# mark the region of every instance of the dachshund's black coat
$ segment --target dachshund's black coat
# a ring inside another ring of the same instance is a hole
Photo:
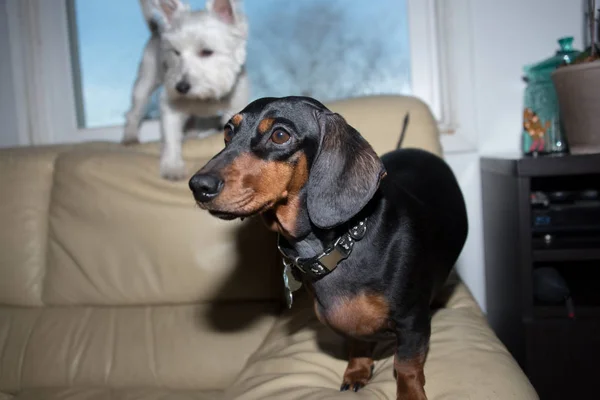
[[[219,217],[226,219],[261,214],[268,226],[282,235],[293,254],[303,258],[313,257],[321,252],[359,220],[367,218],[367,235],[355,244],[352,254],[330,273],[319,280],[303,282],[315,300],[315,310],[320,320],[351,340],[351,354],[342,389],[360,389],[369,380],[373,363],[368,342],[393,334],[397,341],[395,364],[399,399],[425,399],[423,367],[430,337],[430,303],[447,278],[465,243],[468,227],[464,200],[452,171],[442,159],[425,151],[413,149],[396,150],[379,158],[362,136],[339,116],[314,99],[302,97],[258,99],[231,119],[225,128],[226,147],[190,179],[190,187],[199,205]]]

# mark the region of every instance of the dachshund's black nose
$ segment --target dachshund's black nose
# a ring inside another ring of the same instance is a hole
[[[208,174],[196,174],[189,180],[189,186],[193,193],[195,198],[199,202],[207,202],[217,196],[221,190],[223,185],[223,181],[216,176]]]
[[[187,81],[183,81],[183,80],[176,84],[175,88],[179,93],[184,94],[188,93],[191,87],[191,86]]]

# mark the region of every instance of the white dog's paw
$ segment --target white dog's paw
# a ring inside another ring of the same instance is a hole
[[[127,125],[124,130],[124,134],[121,143],[125,145],[132,145],[139,144],[139,133],[137,128],[136,127]]]
[[[160,164],[160,171],[161,177],[168,180],[175,181],[179,181],[185,179],[187,175],[184,162],[180,157],[179,159],[173,158],[162,158]]]

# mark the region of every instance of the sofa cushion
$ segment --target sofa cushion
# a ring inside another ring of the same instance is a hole
[[[41,305],[42,285],[45,269],[47,226],[47,217],[55,160],[62,148],[50,147],[25,150],[23,149],[8,149],[0,151],[0,220],[2,224],[0,231],[0,304],[11,305]]]
[[[82,148],[62,155],[56,162],[55,181],[49,211],[48,265],[43,301],[52,305],[80,304],[91,305],[139,305],[211,301],[216,300],[269,300],[281,298],[281,285],[274,279],[280,279],[274,235],[266,230],[258,219],[228,222],[217,219],[197,208],[186,182],[170,182],[159,177],[157,159],[153,156],[132,150],[95,151]],[[189,164],[203,164],[207,159],[194,159]]]
[[[430,400],[461,399],[534,400],[538,398],[529,382],[512,357],[486,324],[484,317],[463,284],[457,284],[452,290],[448,306],[436,312],[433,317],[430,350],[425,364],[426,392]],[[276,400],[284,398],[288,400],[312,399],[317,400],[345,400],[350,394],[338,392],[347,363],[347,357],[341,338],[317,321],[313,314],[309,299],[305,297],[298,300],[302,304],[276,323],[259,350],[253,355],[234,385],[226,393],[226,398],[232,400]],[[387,400],[397,390],[393,374],[393,342],[379,343],[376,349],[376,362],[372,381],[351,398]]]
[[[158,389],[128,389],[114,390],[106,388],[66,388],[62,389],[38,389],[26,390],[20,393],[17,396],[9,398],[15,400],[222,400],[222,393],[218,391],[193,391]],[[3,400],[1,396],[0,394],[0,400]]]
[[[45,275],[46,264],[48,222],[48,212],[53,182],[55,161],[60,155],[73,149],[75,145],[57,145],[53,146],[26,147],[0,149],[0,220],[3,224],[0,230],[0,304],[9,305],[32,306],[42,304],[43,279]],[[104,149],[117,148],[116,144],[105,142],[90,142],[84,146],[89,149]]]
[[[258,347],[273,324],[279,303],[250,302],[242,304],[229,303],[193,306],[113,307],[55,307],[26,308],[4,307],[0,310],[0,392],[15,393],[23,389],[76,386],[122,388],[173,388],[195,390],[216,390],[226,388],[241,370],[249,357]]]

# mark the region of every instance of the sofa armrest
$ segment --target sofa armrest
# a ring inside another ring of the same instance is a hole
[[[425,365],[426,391],[429,399],[512,399],[533,400],[539,397],[518,365],[492,331],[467,289],[460,283],[455,287],[446,307],[437,311],[433,318],[430,351]],[[259,349],[251,358],[241,374],[227,393],[226,398],[235,400],[300,399],[340,400],[347,399],[347,395],[339,391],[347,361],[343,340],[319,322],[314,316],[309,299],[304,296],[291,312],[277,322]],[[393,353],[394,343],[380,343],[376,349],[376,364],[371,382],[357,393],[356,398],[369,399],[395,399],[396,384],[393,375]]]
[[[425,373],[428,380],[426,390],[431,399],[442,398],[503,399],[540,399],[528,379],[515,360],[493,332],[467,288],[461,282],[456,287],[447,307],[439,310],[433,315],[430,349],[425,367]]]

